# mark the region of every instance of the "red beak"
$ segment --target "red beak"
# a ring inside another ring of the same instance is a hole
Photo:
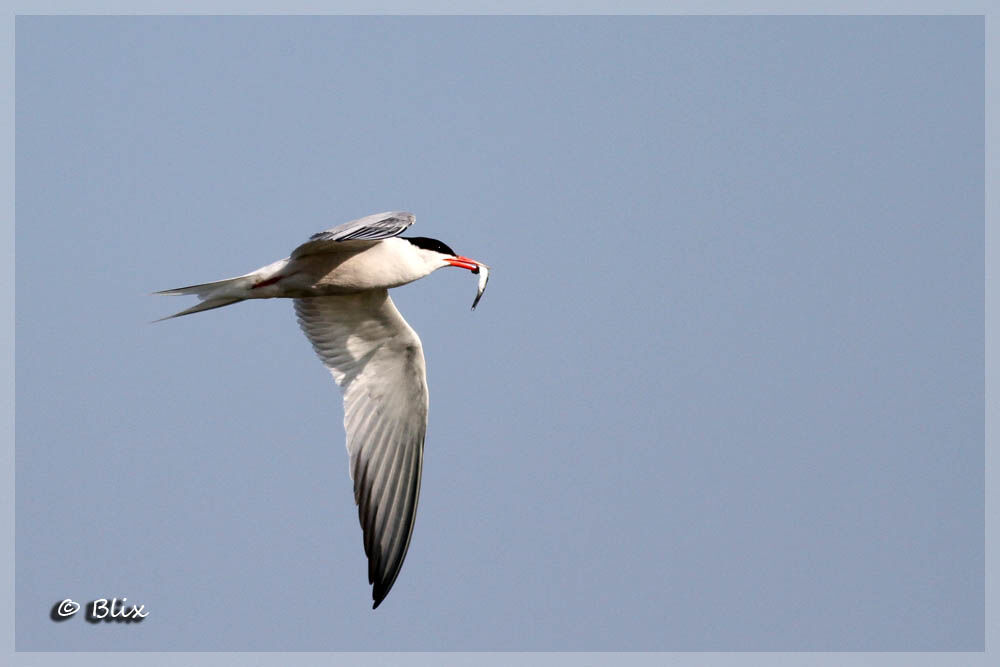
[[[451,266],[467,269],[475,274],[479,272],[479,263],[472,259],[461,256],[456,256],[456,257],[446,260]]]

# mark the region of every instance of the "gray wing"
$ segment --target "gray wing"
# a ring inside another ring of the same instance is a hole
[[[375,608],[385,598],[397,577],[410,543],[418,502],[428,405],[425,366],[420,339],[399,313],[385,289],[357,294],[295,299],[295,309],[300,326],[343,392],[345,425],[350,467],[369,566],[369,576]]]
[[[301,245],[293,251],[292,258],[327,249],[333,244],[349,241],[374,241],[397,236],[413,224],[416,216],[407,212],[397,211],[380,213],[367,216],[312,235],[308,242]]]

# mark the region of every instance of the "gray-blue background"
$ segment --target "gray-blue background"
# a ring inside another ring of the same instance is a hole
[[[236,650],[469,649],[979,650],[983,649],[983,21],[982,17],[536,18],[21,18],[17,21],[17,516],[17,649]],[[153,326],[146,322],[191,304],[147,292],[243,273],[285,255],[311,232],[389,207],[415,211],[416,229],[497,268],[481,307],[472,315],[473,278],[447,270],[395,293],[396,304],[423,338],[431,388],[431,416],[420,510],[408,560],[388,601],[372,613],[347,469],[338,392],[295,325],[289,302],[251,303]],[[152,615],[139,626],[49,621],[53,601],[117,596],[144,603]]]

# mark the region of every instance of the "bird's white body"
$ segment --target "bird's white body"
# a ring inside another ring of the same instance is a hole
[[[293,298],[300,326],[343,393],[346,442],[369,566],[369,576],[376,608],[393,585],[409,546],[419,493],[428,404],[425,365],[420,339],[396,309],[386,290],[418,280],[445,266],[455,266],[482,273],[476,303],[485,287],[489,267],[456,254],[439,241],[420,237],[406,240],[397,236],[415,221],[411,213],[393,212],[369,216],[314,235],[285,258],[239,277],[162,292],[166,294],[197,295],[201,303],[170,317],[176,317],[256,298]]]
[[[370,290],[389,289],[410,283],[448,265],[439,258],[416,248],[405,239],[389,238],[374,243],[358,241],[340,243],[339,247],[319,249],[280,260],[249,274],[255,281],[248,287],[240,286],[244,291],[238,292],[241,298],[268,298],[324,296],[346,294]],[[276,277],[282,277],[276,283],[267,283]]]

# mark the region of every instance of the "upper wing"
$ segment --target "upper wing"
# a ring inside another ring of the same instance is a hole
[[[419,338],[398,312],[385,289],[355,294],[294,299],[299,324],[343,392],[347,447],[350,457],[350,467],[369,566],[369,583],[373,584],[374,607],[378,606],[391,589],[405,558],[413,528],[419,493],[428,405],[424,356]]]
[[[322,250],[335,243],[347,241],[374,241],[397,236],[414,223],[416,216],[407,212],[385,212],[367,216],[312,235],[309,241],[296,248],[292,254],[292,258]]]

